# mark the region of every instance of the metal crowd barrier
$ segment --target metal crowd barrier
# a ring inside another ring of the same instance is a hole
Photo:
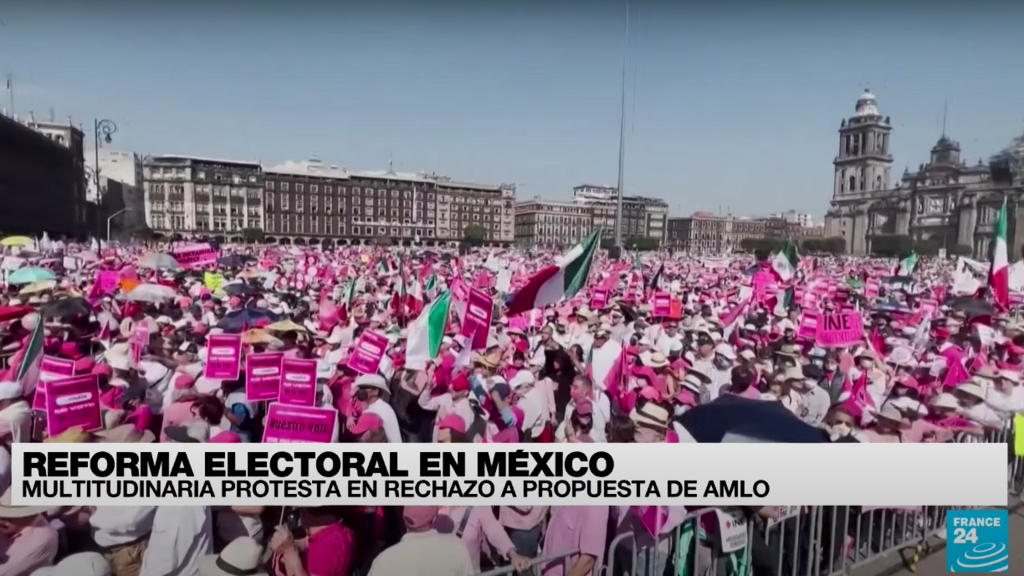
[[[519,572],[519,574],[533,574],[538,576],[543,572],[554,567],[561,565],[562,570],[561,575],[567,575],[571,566],[570,559],[579,553],[579,549],[536,558],[532,561],[529,568],[524,572]],[[497,568],[477,574],[476,576],[509,576],[517,573],[514,567],[510,565]]]
[[[922,554],[928,552],[931,544],[945,536],[946,513],[953,507],[939,506],[897,508],[875,508],[856,506],[793,507],[781,508],[782,514],[766,519],[746,509],[747,538],[742,550],[725,552],[717,533],[716,508],[702,509],[689,514],[679,526],[654,540],[647,533],[639,537],[632,532],[615,535],[608,546],[602,565],[593,571],[594,576],[838,576],[872,563],[895,559],[897,553],[902,562],[913,571]],[[1017,498],[1024,490],[1024,458],[1013,453],[1014,430],[1009,423],[1003,430],[986,430],[982,435],[959,434],[955,442],[1007,443],[1008,448],[1008,497]],[[553,561],[563,561],[563,575],[567,573],[569,557],[579,552],[574,551],[533,562],[534,574],[538,575]],[[515,573],[511,566],[483,573],[478,576],[505,576]]]

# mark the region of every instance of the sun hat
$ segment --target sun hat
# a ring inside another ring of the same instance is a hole
[[[720,355],[729,360],[735,360],[737,356],[732,346],[723,342],[716,345],[714,351],[715,353]]]
[[[882,407],[875,415],[878,418],[882,418],[899,423],[903,423],[903,414],[897,407],[890,403],[886,403]]]
[[[243,536],[235,539],[226,545],[219,555],[206,555],[200,558],[198,565],[199,576],[267,576],[267,572],[262,569],[262,560],[263,547],[254,539],[248,536]]]
[[[706,372],[704,367],[699,364],[695,363],[687,369],[686,374],[688,375],[692,374],[696,376],[703,384],[708,384],[712,381],[710,375]]]
[[[353,384],[354,388],[362,388],[360,387],[375,388],[385,393],[389,392],[386,380],[382,376],[375,374],[364,374],[357,377]]]
[[[668,362],[665,356],[659,350],[654,352],[646,352],[640,355],[642,363],[646,366],[653,368],[662,368],[668,366]]]
[[[28,518],[49,512],[53,508],[42,506],[17,506],[12,504],[12,496],[11,489],[9,486],[0,498],[0,519],[15,519]]]
[[[959,408],[959,404],[956,398],[952,394],[945,392],[939,394],[931,400],[930,405],[934,407],[940,408],[955,409]]]
[[[982,400],[985,400],[985,393],[981,386],[975,383],[968,381],[968,382],[961,384],[955,388],[956,391],[973,396]]]
[[[635,408],[630,414],[630,418],[635,424],[657,429],[664,430],[668,428],[669,416],[669,412],[659,404],[652,402],[646,402],[639,409]]]

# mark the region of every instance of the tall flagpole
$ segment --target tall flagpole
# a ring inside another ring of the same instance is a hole
[[[14,91],[13,78],[12,74],[7,74],[6,85],[9,93],[10,107],[10,113],[11,117],[15,117],[15,95]]]
[[[624,40],[622,64],[621,93],[620,128],[618,170],[617,191],[617,205],[615,239],[615,243],[619,250],[620,258],[623,247],[623,203],[624,181],[625,137],[626,86],[627,66],[627,59],[629,36],[630,0],[626,0],[625,36]]]

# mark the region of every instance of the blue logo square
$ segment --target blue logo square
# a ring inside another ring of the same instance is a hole
[[[1008,536],[1008,510],[951,510],[947,513],[946,532],[946,564],[948,572],[1007,572],[1009,563]]]

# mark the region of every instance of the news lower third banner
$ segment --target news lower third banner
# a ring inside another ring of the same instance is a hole
[[[69,506],[140,505],[363,505],[728,505],[1006,506],[1006,447],[1000,444],[535,444],[72,444],[14,444],[12,458],[12,498],[15,505]]]

